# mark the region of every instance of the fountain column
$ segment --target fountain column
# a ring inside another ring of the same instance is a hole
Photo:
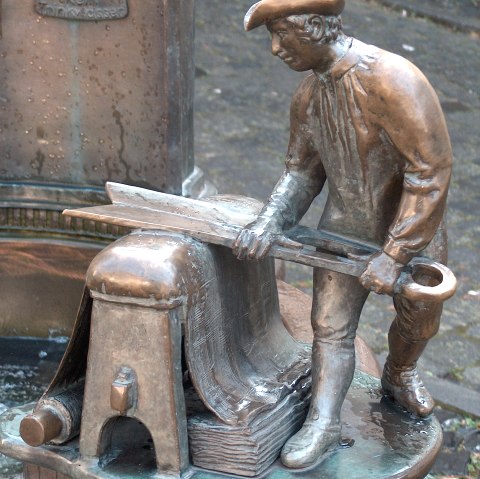
[[[0,5],[0,252],[9,257],[8,263],[0,267],[0,312],[4,320],[0,325],[0,334],[46,335],[48,330],[63,331],[65,318],[74,318],[88,264],[99,249],[121,233],[116,228],[62,217],[63,208],[98,204],[105,201],[104,184],[108,180],[186,196],[201,196],[207,187],[202,174],[194,164],[193,148],[194,30],[194,0],[24,0],[3,0]]]

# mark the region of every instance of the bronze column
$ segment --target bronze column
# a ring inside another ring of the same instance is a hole
[[[0,3],[1,33],[0,54],[0,252],[10,259],[0,269],[2,317],[7,318],[0,329],[0,334],[47,335],[47,329],[64,329],[60,322],[74,317],[87,266],[100,247],[119,234],[117,229],[87,221],[73,221],[60,215],[64,208],[97,204],[105,202],[104,185],[107,180],[190,196],[199,196],[204,184],[202,175],[194,165],[193,151],[194,27],[194,0],[100,0],[80,2],[53,0],[5,0]],[[63,291],[59,304],[58,291]]]

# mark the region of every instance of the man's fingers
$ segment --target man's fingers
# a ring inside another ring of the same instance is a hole
[[[267,235],[260,237],[255,232],[248,230],[243,230],[236,239],[232,247],[233,252],[236,257],[241,260],[246,259],[263,259],[267,254],[273,241],[273,236]]]
[[[240,242],[243,232],[243,230],[237,237],[234,241],[232,246],[232,250],[235,256],[236,255],[237,255],[239,247],[240,247]]]
[[[370,274],[368,268],[359,278],[361,285],[366,289],[380,295],[386,294],[390,294],[388,290],[385,285],[378,280],[375,275]]]
[[[271,241],[262,241],[258,246],[255,256],[256,259],[264,259],[270,249],[271,245]]]
[[[248,230],[244,230],[239,236],[236,241],[234,247],[233,251],[237,258],[241,260],[245,259],[250,256],[250,252],[255,246],[257,240],[257,236],[252,232]]]
[[[368,271],[366,271],[362,273],[363,274],[359,277],[359,281],[364,288],[369,290],[371,289],[371,285],[370,276],[368,273]]]
[[[234,253],[237,257],[237,258],[241,260],[246,258],[248,251],[249,247],[248,238],[243,238],[242,242],[240,242]]]
[[[257,252],[261,244],[261,241],[257,236],[253,237],[252,236],[247,253],[248,259],[255,259],[257,256]]]
[[[246,248],[246,244],[249,240],[248,236],[249,232],[248,230],[242,230],[234,242],[233,245],[232,249],[235,256],[239,257],[243,253]]]

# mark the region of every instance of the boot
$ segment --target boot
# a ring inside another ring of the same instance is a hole
[[[353,340],[341,340],[333,342],[325,342],[315,341],[312,353],[312,397],[308,415],[300,431],[287,441],[282,450],[281,455],[282,464],[290,468],[302,468],[310,466],[320,461],[325,454],[336,447],[341,437],[340,411],[345,397],[352,380],[355,364],[355,358]]]
[[[385,365],[381,381],[384,394],[390,397],[402,407],[419,417],[425,417],[431,414],[435,404],[432,397],[424,385],[418,374],[415,363],[407,367],[396,365],[389,356]]]
[[[413,341],[405,338],[400,332],[396,321],[394,321],[389,332],[389,341],[390,353],[387,358],[382,377],[381,382],[384,393],[410,412],[419,417],[427,417],[432,411],[435,404],[433,399],[421,380],[416,367],[417,361],[425,348],[428,341]]]
[[[300,431],[287,441],[282,450],[281,455],[281,461],[286,467],[293,468],[304,468],[312,465],[328,452],[336,448],[341,438],[341,428],[340,424],[332,426],[323,427],[315,421],[309,421],[307,420]]]

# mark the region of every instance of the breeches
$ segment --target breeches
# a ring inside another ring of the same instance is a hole
[[[315,342],[330,343],[342,342],[353,343],[362,309],[369,293],[359,282],[357,278],[323,269],[315,268],[314,273],[314,282],[312,314],[312,324]],[[408,341],[414,342],[427,340],[434,336],[438,330],[442,307],[442,303],[413,302],[397,295],[393,300],[395,308],[397,314],[395,320],[398,332]]]

